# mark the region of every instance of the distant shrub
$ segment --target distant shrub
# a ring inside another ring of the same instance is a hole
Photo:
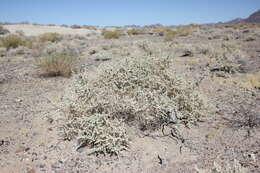
[[[68,25],[64,24],[62,24],[61,27],[67,27],[65,28],[70,27]]]
[[[20,36],[25,36],[25,35],[24,31],[20,30],[16,30],[15,33]]]
[[[105,39],[117,39],[121,36],[122,32],[119,30],[111,31],[103,30],[102,32],[102,36],[103,35]]]
[[[50,41],[51,42],[55,42],[61,39],[62,36],[60,34],[56,33],[45,33],[39,36],[39,41],[41,42],[45,42]]]
[[[176,31],[169,31],[165,33],[164,40],[167,41],[173,41],[176,37],[178,34],[178,32]]]
[[[49,76],[63,76],[68,77],[70,76],[72,72],[73,60],[74,57],[71,56],[64,53],[55,53],[48,56],[41,58],[38,61],[38,66],[42,71],[44,75]]]
[[[135,28],[131,29],[127,31],[128,35],[137,35],[142,34],[142,30],[140,29]]]
[[[166,33],[172,31],[172,28],[168,27],[161,26],[157,27],[154,29],[155,34],[156,33],[158,33],[159,36],[164,36],[165,34]]]
[[[79,25],[72,25],[71,28],[74,29],[78,29],[83,28]]]
[[[26,46],[31,47],[29,46],[33,43],[28,39],[27,39],[24,37],[19,36],[15,35],[7,35],[9,36],[1,37],[0,40],[1,44],[0,44],[1,46],[6,48],[8,50],[11,48],[17,48],[19,46]]]
[[[24,21],[20,22],[20,24],[29,24],[29,22],[27,21]]]
[[[189,125],[197,122],[203,114],[205,106],[201,98],[192,84],[186,82],[172,70],[172,61],[168,58],[136,57],[138,58],[128,58],[111,62],[100,66],[95,72],[91,73],[87,72],[79,74],[75,76],[73,90],[74,91],[72,102],[70,106],[70,115],[69,120],[65,128],[65,136],[70,139],[77,138],[80,144],[84,144],[90,147],[94,152],[99,153],[117,154],[126,148],[127,140],[125,125],[134,126],[141,130],[153,130],[157,129],[164,123],[170,122],[181,123]]]
[[[76,60],[78,55],[78,52],[69,46],[67,45],[68,46],[55,47],[56,45],[53,47],[47,48],[47,49],[41,52],[41,57],[36,60],[36,64],[41,72],[43,76],[59,76],[70,77]]]
[[[95,26],[87,25],[83,25],[82,28],[92,30],[97,30],[97,27]]]

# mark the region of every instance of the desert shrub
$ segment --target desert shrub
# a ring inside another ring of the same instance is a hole
[[[68,46],[55,47],[55,46],[48,48],[47,48],[41,52],[41,57],[36,60],[36,64],[41,72],[42,75],[47,76],[62,76],[67,77],[71,76],[74,65],[78,55],[78,52],[72,48],[68,45]]]
[[[183,26],[177,27],[178,36],[185,37],[191,34],[196,27],[197,29],[197,26],[195,25],[186,25],[188,26]]]
[[[231,73],[235,73],[241,71],[241,65],[237,62],[240,60],[245,60],[247,57],[247,55],[239,49],[229,44],[223,44],[219,45],[214,45],[214,49],[213,46],[209,51],[209,57],[212,61],[209,65],[211,73],[212,72],[218,72]]]
[[[69,121],[65,127],[66,135],[69,139],[76,138],[81,142],[89,146],[95,151],[112,154],[117,154],[124,148],[127,137],[124,130],[119,131],[115,130],[117,133],[109,133],[115,129],[125,127],[121,125],[134,126],[141,130],[153,130],[157,129],[164,123],[170,122],[181,123],[188,125],[197,122],[203,114],[204,108],[204,103],[200,96],[193,85],[185,81],[172,70],[172,61],[168,58],[136,57],[138,58],[128,58],[109,62],[102,65],[93,73],[85,72],[79,74],[74,77],[73,99],[70,105],[70,114]],[[98,123],[104,116],[106,123]],[[97,132],[93,131],[93,123]]]
[[[214,162],[214,167],[209,170],[207,170],[195,168],[197,173],[247,173],[248,171],[248,169],[247,169],[240,164],[238,160],[237,162],[236,158],[232,163],[227,162],[226,164],[222,166],[217,164],[217,163]]]
[[[31,24],[27,21],[21,21],[20,24]]]
[[[25,35],[24,31],[20,30],[16,30],[15,33],[20,36],[25,36]]]
[[[9,36],[1,37],[0,40],[0,44],[1,46],[6,48],[8,50],[11,48],[17,48],[19,46],[25,46],[30,47],[32,43],[31,40],[25,37],[23,37],[15,35],[7,35]]]
[[[135,28],[131,29],[127,31],[128,35],[137,35],[142,34],[142,30],[140,29]]]
[[[158,34],[160,36],[164,36],[165,34],[166,33],[172,30],[172,28],[163,26],[158,26],[160,27],[156,27],[154,30],[154,32]]]
[[[79,25],[72,25],[71,28],[74,29],[78,29],[83,28]]]
[[[177,35],[177,31],[169,31],[165,33],[164,40],[167,41],[173,41],[176,37]]]
[[[64,53],[55,53],[43,58],[42,57],[39,61],[38,59],[38,67],[43,71],[44,75],[49,76],[62,76],[69,77],[71,74],[72,73],[73,57]]]
[[[141,42],[137,42],[137,44],[138,48],[139,48],[145,52],[147,56],[151,56],[153,53],[153,49],[152,49],[150,44],[148,43],[150,42],[143,41],[139,41]]]
[[[67,27],[65,28],[70,27],[68,25],[64,24],[62,24],[61,27]]]
[[[105,39],[118,39],[122,34],[123,33],[119,30],[112,31],[104,30],[102,31],[102,35],[103,35]]]
[[[39,41],[41,42],[45,42],[50,41],[51,42],[55,42],[61,39],[62,36],[60,34],[56,33],[45,33],[39,36]]]
[[[97,26],[87,25],[83,25],[82,28],[92,30],[97,30]]]

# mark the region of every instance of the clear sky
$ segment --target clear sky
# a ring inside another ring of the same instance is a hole
[[[166,25],[172,25],[196,23],[209,23],[223,21],[227,21],[239,17],[245,18],[260,8],[260,0],[0,0],[0,21],[14,22],[27,21],[31,23],[50,24],[71,24],[102,25],[116,25],[116,26],[133,24],[140,25],[153,24],[160,23]]]

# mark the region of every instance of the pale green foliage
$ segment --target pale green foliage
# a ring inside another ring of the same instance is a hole
[[[82,116],[79,117],[75,116],[71,117],[71,118],[67,125],[66,130],[66,136],[70,139],[77,135],[79,146],[86,144],[91,148],[88,153],[101,153],[105,154],[108,153],[117,155],[121,151],[127,149],[127,143],[128,141],[126,135],[126,130],[124,126],[120,121],[116,119],[112,120],[105,114],[94,114],[90,115]]]
[[[185,123],[187,125],[192,123],[196,123],[203,113],[204,108],[204,104],[202,100],[196,92],[196,90],[191,84],[186,82],[172,70],[172,61],[168,58],[139,57],[137,58],[128,58],[103,64],[95,71],[91,73],[87,72],[75,76],[75,91],[74,99],[71,105],[71,112],[70,121],[66,127],[70,131],[82,131],[79,133],[87,135],[83,138],[95,150],[99,151],[118,154],[119,149],[123,149],[122,144],[126,139],[126,135],[119,135],[119,131],[110,135],[105,135],[105,140],[99,136],[106,132],[107,128],[117,129],[123,127],[117,123],[113,126],[100,124],[94,121],[98,121],[95,117],[96,115],[106,117],[107,122],[119,121],[131,126],[135,126],[142,130],[151,130],[159,128],[163,123],[172,121]],[[91,130],[93,125],[86,123],[82,123],[82,119],[86,119],[96,125],[95,128],[100,130],[100,133],[95,133]],[[110,145],[110,138],[116,137],[115,145]],[[93,142],[102,146],[92,145]],[[75,126],[71,126],[71,124],[82,124]],[[91,143],[89,137],[94,140]],[[118,134],[121,138],[116,138]]]

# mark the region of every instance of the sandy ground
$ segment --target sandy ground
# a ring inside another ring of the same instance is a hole
[[[17,31],[21,31],[25,33],[25,35],[30,36],[36,36],[44,33],[51,32],[55,32],[61,34],[82,35],[84,35],[96,33],[100,33],[100,31],[99,30],[95,31],[96,30],[82,29],[73,29],[68,27],[54,26],[42,26],[26,24],[24,25],[17,24],[19,25],[15,24],[13,25],[4,25],[4,28],[8,29],[10,32],[14,33]]]
[[[259,88],[246,93],[234,85],[222,85],[213,78],[207,76],[200,82],[199,87],[211,103],[218,106],[218,111],[213,110],[203,121],[190,129],[180,126],[181,132],[185,139],[185,143],[169,137],[163,136],[160,130],[148,135],[135,129],[129,128],[130,144],[129,150],[124,152],[118,157],[88,155],[85,148],[76,151],[77,141],[64,141],[62,128],[68,113],[64,106],[67,101],[65,96],[71,84],[71,79],[62,77],[44,78],[39,75],[34,63],[35,58],[30,50],[26,53],[17,53],[13,50],[10,50],[0,58],[0,173],[89,173],[95,172],[104,173],[114,172],[119,173],[123,172],[130,173],[158,173],[162,172],[177,173],[185,173],[196,172],[194,167],[211,168],[214,162],[223,163],[236,159],[252,172],[260,173],[260,133],[259,128],[255,128],[250,131],[251,135],[248,138],[248,128],[235,128],[229,120],[234,118],[234,112],[242,112],[238,109],[243,105],[248,106],[242,100],[256,104],[251,110],[259,115],[260,95]],[[101,63],[107,63],[101,58],[122,58],[139,52],[131,47],[136,41],[149,41],[153,43],[163,43],[162,38],[154,36],[136,36],[132,37],[123,37],[118,40],[105,40],[99,37],[92,39],[86,38],[82,40],[72,39],[71,42],[80,48],[82,61],[79,67],[90,71]],[[23,25],[5,25],[4,27],[14,33],[18,30],[22,30],[27,35],[37,35],[47,32],[55,32],[63,34],[75,34],[85,36],[92,32],[101,32],[82,29],[74,29],[58,27]],[[176,70],[180,73],[187,73],[187,79],[196,78],[196,74],[206,73],[203,60],[193,64],[194,57],[186,57],[176,62]],[[249,63],[247,63],[248,73],[258,72],[260,66],[259,55],[259,39],[249,43],[240,42],[245,50],[252,56]],[[192,37],[178,40],[179,42],[197,44],[199,38]],[[96,54],[90,55],[89,53],[92,49],[97,50]],[[201,42],[208,42],[206,35],[204,39],[199,37]]]

